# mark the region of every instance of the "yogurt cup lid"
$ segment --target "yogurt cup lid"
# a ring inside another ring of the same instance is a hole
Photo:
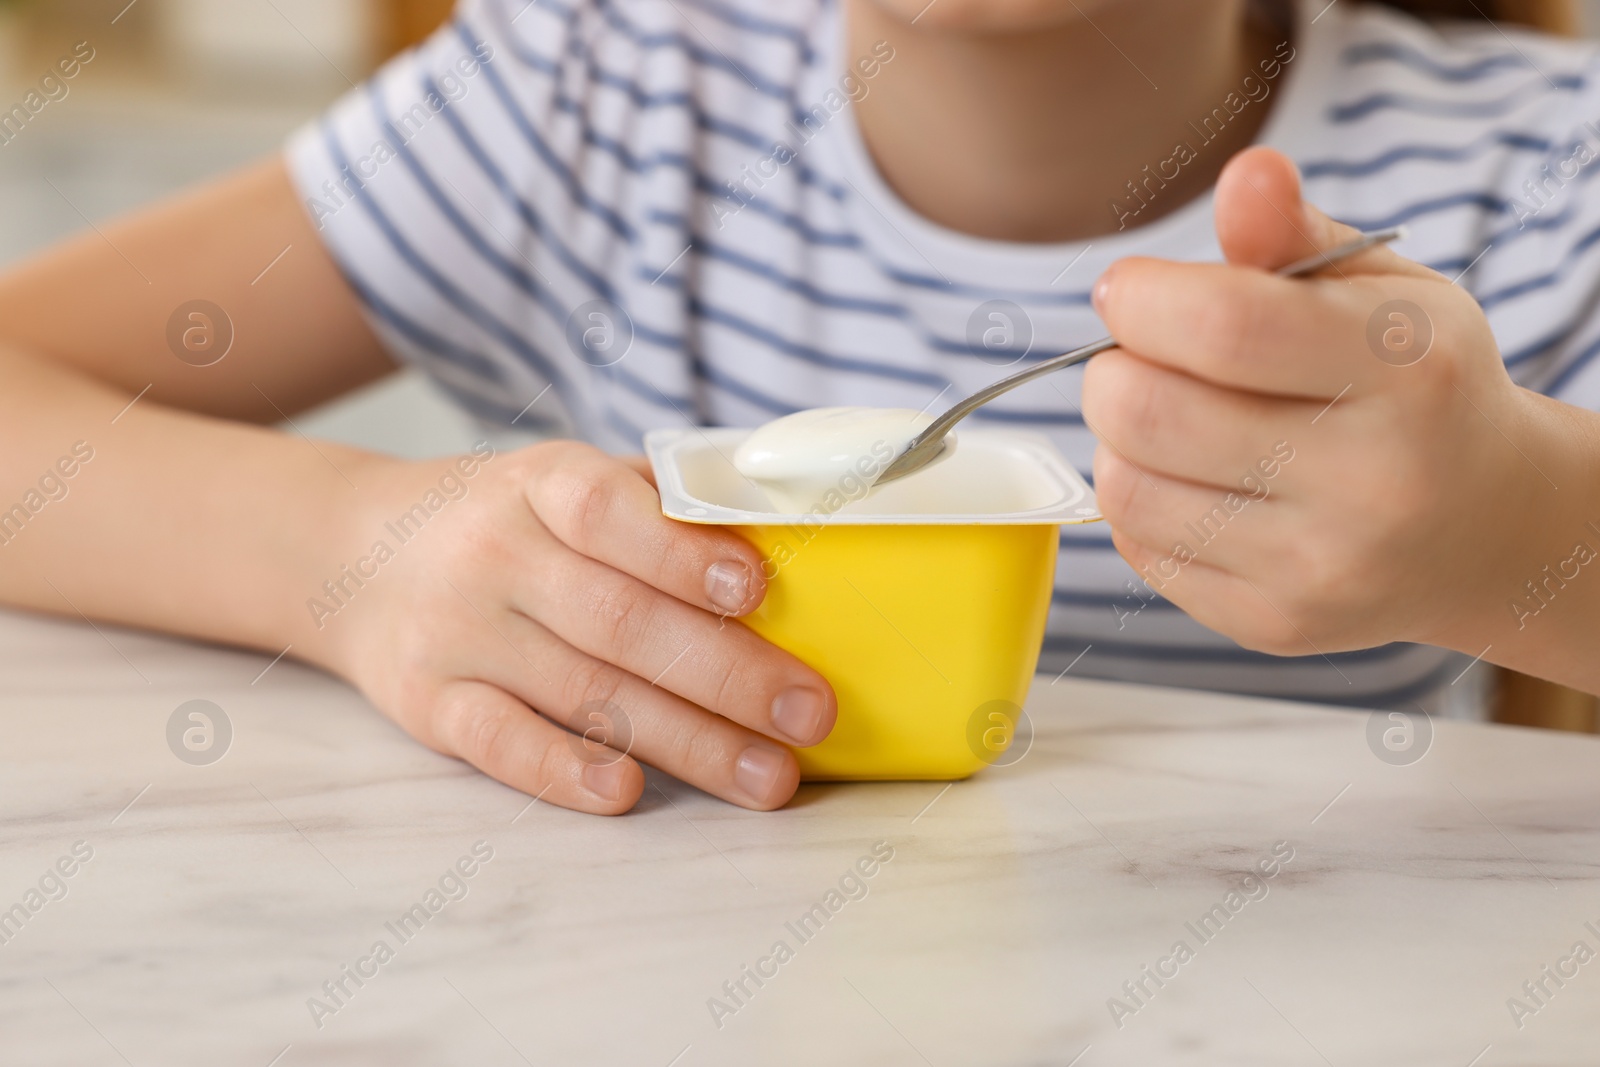
[[[1092,489],[1045,437],[1024,431],[963,429],[953,453],[925,470],[867,493],[870,477],[845,476],[805,512],[777,511],[761,488],[740,474],[733,464],[734,450],[751,430],[720,427],[651,430],[645,437],[645,450],[654,471],[665,516],[690,523],[736,525],[816,524],[841,525],[1034,525],[1079,524],[1102,520]]]

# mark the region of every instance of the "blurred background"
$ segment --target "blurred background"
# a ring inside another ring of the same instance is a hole
[[[0,116],[83,41],[95,57],[19,134],[0,143],[0,201],[6,205],[0,232],[0,268],[71,233],[277,149],[287,135],[396,52],[425,37],[448,16],[452,0],[0,0]],[[403,373],[296,421],[313,435],[418,458],[465,450],[479,434],[417,374]],[[1600,725],[1595,699],[1522,676],[1505,675],[1496,719],[1591,732]],[[1580,31],[1600,37],[1600,0],[1581,0]]]
[[[79,230],[275,150],[291,132],[397,51],[424,37],[448,16],[452,0],[52,0],[0,0],[0,112],[8,110],[81,41],[95,56],[67,86],[67,96],[50,102],[19,134],[0,146],[0,203],[6,204],[0,232],[0,267]],[[416,375],[403,374],[298,422],[309,433],[419,458],[464,450],[474,438],[473,427]]]

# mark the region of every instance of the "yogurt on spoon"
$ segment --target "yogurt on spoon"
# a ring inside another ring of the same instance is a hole
[[[933,416],[908,409],[889,409],[865,407],[829,407],[801,411],[775,420],[753,431],[735,450],[734,465],[741,474],[762,488],[774,505],[786,513],[801,514],[817,510],[832,513],[848,502],[865,498],[878,475],[909,446],[910,441],[933,421]]]

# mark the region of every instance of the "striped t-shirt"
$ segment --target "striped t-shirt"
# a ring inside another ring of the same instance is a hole
[[[1160,184],[1143,180],[1119,209],[1127,228],[1082,244],[1012,244],[954,233],[913,213],[875,173],[849,105],[894,72],[894,41],[847,56],[836,0],[468,0],[428,43],[397,58],[289,143],[289,164],[312,217],[385,343],[485,421],[587,439],[614,451],[638,451],[645,430],[686,424],[751,426],[806,407],[853,404],[935,410],[1018,366],[1104,335],[1088,296],[1093,279],[1115,259],[1135,253],[1193,261],[1219,258],[1207,197],[1142,226],[1138,214]],[[1600,276],[1600,200],[1583,195],[1600,166],[1600,97],[1589,47],[1485,24],[1428,26],[1381,7],[1320,1],[1287,11],[1278,60],[1225,102],[1194,102],[1194,153],[1243,107],[1274,107],[1259,138],[1298,161],[1312,201],[1361,229],[1407,223],[1412,235],[1397,250],[1458,279],[1484,306],[1511,372],[1521,384],[1593,408],[1600,399],[1600,324],[1591,310]],[[1065,528],[1041,670],[1359,705],[1463,713],[1476,670],[1455,686],[1468,657],[1404,643],[1336,655],[1277,658],[1249,652],[1200,625],[1138,581],[1099,526]],[[1046,434],[1088,476],[1094,443],[1079,412],[1080,369],[1011,392],[972,418]]]

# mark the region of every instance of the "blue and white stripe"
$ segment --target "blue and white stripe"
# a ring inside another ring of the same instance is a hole
[[[1081,245],[1021,246],[954,235],[912,214],[877,177],[845,107],[807,141],[796,130],[837,85],[844,61],[833,0],[467,0],[434,39],[396,60],[289,144],[290,167],[334,255],[392,351],[431,373],[473,415],[503,426],[543,393],[517,424],[634,451],[646,429],[683,424],[751,425],[800,408],[839,403],[926,407],[990,381],[1000,369],[967,340],[967,320],[983,301],[1009,299],[1027,311],[1035,338],[1015,360],[1038,359],[1102,334],[1087,289],[1104,266],[1130,252],[1199,260],[1217,256],[1205,199],[1143,227]],[[1407,223],[1414,235],[1401,251],[1459,280],[1483,303],[1512,373],[1520,383],[1593,408],[1599,400],[1600,205],[1587,195],[1597,166],[1583,168],[1532,219],[1518,219],[1525,183],[1596,137],[1583,123],[1600,120],[1600,86],[1587,48],[1520,33],[1465,27],[1431,28],[1379,8],[1338,5],[1313,22],[1305,10],[1264,137],[1299,160],[1310,196],[1333,215],[1364,228]],[[1419,645],[1284,660],[1244,651],[1139,586],[1102,528],[1065,529],[1043,667],[1091,675],[1359,705],[1441,707],[1466,659]],[[1046,433],[1087,475],[1094,445],[1077,406],[1081,375],[1071,372],[1014,392],[981,417]],[[608,367],[590,367],[566,348],[566,319],[573,309],[600,298],[625,308],[635,330],[628,356]],[[401,135],[400,118],[431,96],[443,103],[418,131]],[[779,142],[796,153],[770,177],[755,170]],[[390,157],[346,180],[381,143]]]

